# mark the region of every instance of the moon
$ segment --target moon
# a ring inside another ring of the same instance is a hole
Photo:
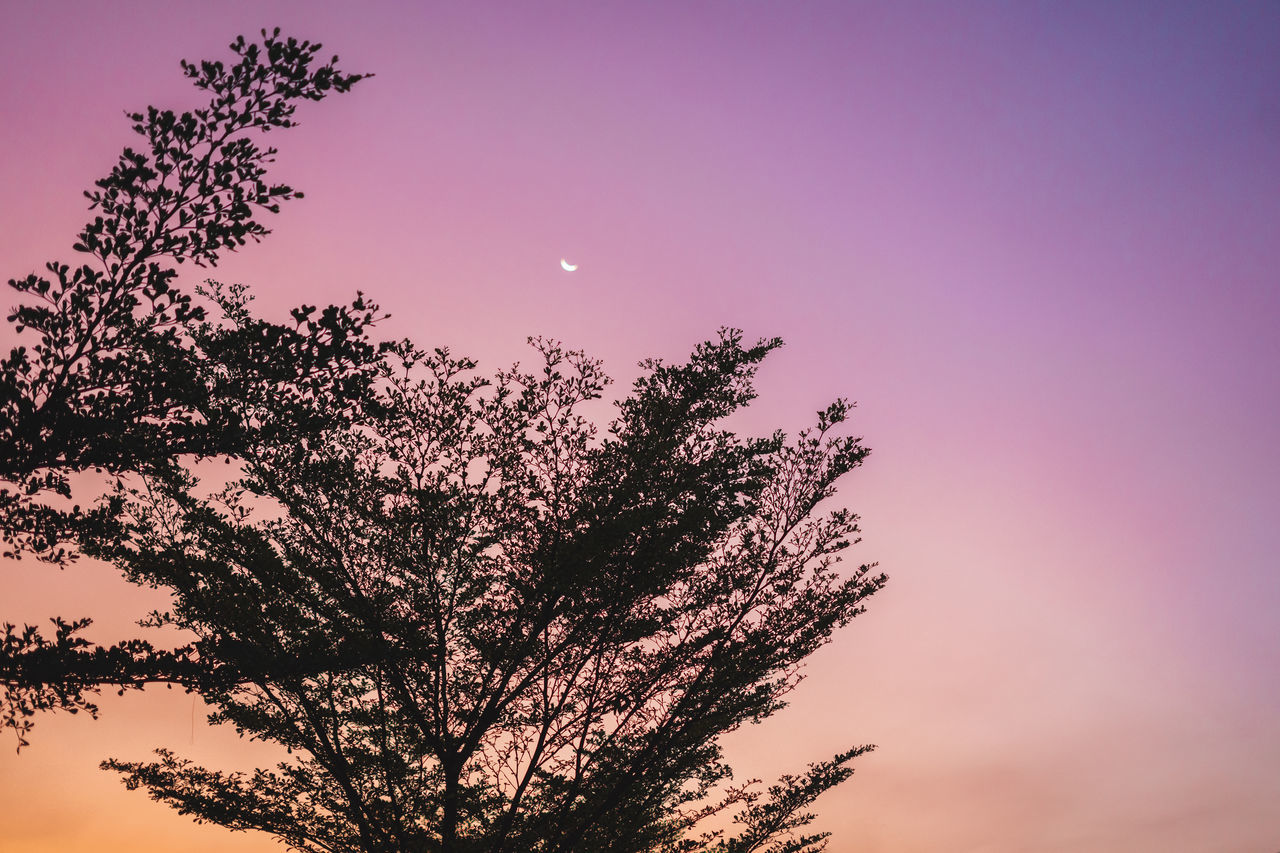
[[[574,271],[578,268],[578,264],[571,264],[566,260],[563,257],[560,262],[563,269],[570,272]]]

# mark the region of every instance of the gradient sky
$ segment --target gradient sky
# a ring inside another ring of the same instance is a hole
[[[214,274],[250,285],[262,312],[276,318],[298,302],[344,301],[361,288],[391,313],[384,333],[452,347],[495,369],[523,355],[526,335],[549,335],[601,357],[621,382],[643,356],[679,357],[724,324],[788,341],[764,369],[748,428],[799,427],[836,394],[858,400],[856,427],[875,452],[839,495],[864,518],[858,561],[878,560],[892,583],[813,663],[789,710],[730,739],[730,757],[743,774],[771,778],[859,742],[879,744],[850,781],[817,803],[835,853],[1253,852],[1280,849],[1280,525],[1280,48],[1280,3],[720,3],[85,3],[0,1],[0,269],[7,279],[63,258],[86,215],[81,194],[131,140],[123,109],[198,106],[177,60],[224,57],[232,36],[275,25],[342,55],[346,68],[377,73],[343,98],[304,108],[301,128],[278,136],[278,177],[308,194],[271,221],[273,236],[227,260]],[[279,851],[269,838],[195,825],[95,768],[104,756],[138,759],[163,744],[217,766],[240,766],[271,752],[207,727],[189,695],[163,691],[103,700],[103,719],[45,717],[21,756],[0,743],[0,852]],[[90,562],[61,573],[14,562],[0,567],[0,620],[94,615],[99,639],[118,639],[156,600]]]

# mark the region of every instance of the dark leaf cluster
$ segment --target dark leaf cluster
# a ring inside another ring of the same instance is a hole
[[[195,342],[190,331],[204,319],[206,309],[177,284],[176,263],[215,264],[220,254],[268,234],[259,216],[300,195],[288,186],[267,184],[265,171],[275,152],[256,141],[261,132],[293,126],[296,103],[347,90],[362,77],[316,61],[321,45],[281,37],[277,29],[258,44],[239,38],[230,47],[240,59],[228,67],[219,62],[183,65],[186,74],[212,97],[207,107],[177,114],[152,107],[129,116],[145,145],[124,151],[111,173],[86,194],[97,215],[83,228],[73,248],[89,257],[83,264],[48,263],[44,272],[8,282],[25,300],[8,316],[16,331],[34,339],[0,359],[0,474],[10,485],[0,489],[0,516],[14,546],[60,562],[70,555],[55,546],[73,532],[79,517],[76,509],[37,496],[70,497],[69,471],[111,469],[178,453],[212,454],[235,449],[241,426],[219,401],[237,389],[210,386],[220,380],[271,384],[292,371],[304,383],[360,360],[360,331],[373,320],[373,308],[359,300],[347,308],[330,308],[322,317],[298,316],[295,329],[264,324]],[[240,376],[208,375],[203,363],[229,358]]]

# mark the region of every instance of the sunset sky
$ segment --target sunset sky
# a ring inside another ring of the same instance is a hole
[[[224,261],[212,275],[251,286],[259,312],[281,320],[296,303],[344,302],[361,289],[391,314],[382,333],[451,348],[497,370],[526,355],[525,337],[543,334],[600,357],[622,385],[646,356],[680,357],[724,324],[788,342],[764,367],[746,429],[795,431],[836,395],[857,399],[854,427],[874,452],[838,497],[862,516],[863,538],[850,559],[879,562],[891,583],[813,662],[789,709],[727,742],[738,776],[771,779],[858,743],[877,743],[851,780],[817,802],[833,853],[1247,853],[1280,850],[1280,46],[1280,3],[1142,2],[875,3],[851,2],[36,2],[0,0],[0,271],[7,280],[65,259],[86,215],[83,193],[133,139],[124,109],[200,106],[178,59],[227,59],[230,39],[268,27],[320,42],[350,70],[376,73],[344,97],[302,107],[299,128],[270,137],[281,150],[275,177],[307,193],[268,222],[274,234]],[[46,716],[21,755],[0,739],[0,853],[263,853],[283,849],[269,838],[196,825],[96,768],[104,757],[138,760],[162,745],[219,768],[273,761],[273,752],[207,726],[191,695],[162,690],[102,700],[103,718]],[[0,563],[0,622],[93,616],[97,640],[122,639],[159,599],[89,561],[66,570]]]

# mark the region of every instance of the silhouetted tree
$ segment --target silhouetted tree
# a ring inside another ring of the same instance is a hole
[[[795,853],[821,848],[824,834],[804,834],[810,802],[849,776],[856,747],[763,790],[731,783],[719,737],[777,711],[800,677],[800,665],[886,581],[867,564],[841,577],[834,566],[858,529],[849,510],[817,511],[867,452],[857,439],[836,435],[851,407],[837,400],[799,437],[738,438],[723,422],[753,398],[752,375],[778,340],[749,343],[727,329],[679,365],[650,360],[602,432],[590,415],[608,384],[597,361],[536,338],[537,368],[481,375],[467,358],[369,339],[377,309],[360,299],[343,308],[298,308],[287,326],[254,318],[243,289],[209,284],[198,301],[179,289],[167,260],[215,263],[218,253],[266,233],[254,214],[298,193],[262,182],[269,155],[242,133],[291,126],[294,102],[348,89],[359,77],[312,63],[319,46],[264,34],[262,45],[235,42],[238,64],[183,66],[214,97],[208,109],[180,115],[154,110],[132,116],[150,150],[126,155],[90,199],[104,214],[82,232],[78,246],[98,263],[10,283],[38,302],[18,309],[11,320],[39,337],[30,353],[18,348],[0,367],[4,531],[11,547],[60,563],[80,553],[115,564],[131,582],[168,590],[173,604],[145,624],[180,628],[192,641],[178,649],[158,649],[140,638],[101,648],[79,636],[88,620],[56,621],[52,637],[7,625],[0,661],[5,721],[23,741],[38,710],[90,710],[97,690],[169,682],[197,692],[216,709],[211,719],[289,750],[282,764],[247,775],[205,769],[162,749],[156,761],[103,763],[184,813],[232,828],[263,830],[304,851],[690,851]],[[99,469],[107,490],[88,510],[69,506],[74,474]],[[229,477],[200,479],[192,461],[225,458]],[[734,816],[731,828],[706,828],[715,816]]]

